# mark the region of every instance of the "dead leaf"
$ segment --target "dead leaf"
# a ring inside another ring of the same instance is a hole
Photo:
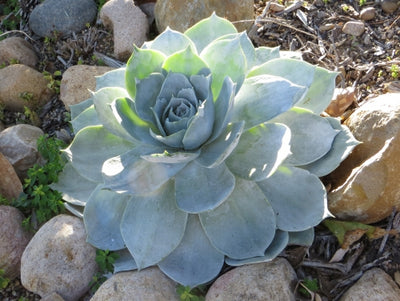
[[[342,248],[346,250],[355,242],[359,240],[364,234],[370,239],[377,239],[383,237],[386,233],[394,235],[399,232],[395,229],[388,231],[384,229],[370,225],[362,224],[364,223],[355,222],[341,221],[333,219],[326,219],[323,223],[337,238]]]
[[[325,111],[328,114],[333,117],[337,117],[341,116],[352,103],[356,101],[356,93],[355,88],[351,87],[344,88],[346,89],[336,88],[335,90],[333,98],[331,102]]]

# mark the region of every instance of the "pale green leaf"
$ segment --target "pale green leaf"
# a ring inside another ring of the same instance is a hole
[[[114,87],[125,88],[125,76],[126,68],[122,67],[108,72],[100,76],[96,76],[96,91],[106,87]]]
[[[227,20],[223,18],[218,17],[214,12],[209,18],[204,19],[185,31],[185,35],[191,39],[194,43],[196,47],[198,54],[209,44],[214,40],[218,38],[227,34],[237,33],[237,31],[233,24]]]
[[[307,247],[311,246],[314,240],[314,228],[310,228],[308,229],[303,231],[295,232],[289,232],[289,240],[288,245],[294,245],[307,246]]]
[[[208,67],[206,63],[196,54],[193,51],[189,45],[186,49],[180,51],[173,54],[167,58],[165,60],[162,66],[162,68],[169,72],[182,73],[187,76],[194,75],[198,73],[203,69]]]
[[[93,105],[92,105],[79,114],[78,116],[71,120],[71,124],[73,128],[74,133],[78,132],[85,127],[89,126],[100,125],[101,125],[100,121],[99,121],[97,113]]]
[[[114,252],[119,256],[115,259],[113,266],[114,266],[114,273],[119,273],[119,272],[135,270],[138,268],[134,259],[127,248],[124,249],[120,250]]]

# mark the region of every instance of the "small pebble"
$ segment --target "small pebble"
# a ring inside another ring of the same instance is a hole
[[[362,35],[365,30],[365,27],[363,22],[359,21],[350,21],[346,23],[345,23],[342,30],[344,33],[355,36],[359,36]]]
[[[271,2],[270,6],[270,10],[275,12],[279,12],[284,10],[285,8],[285,6],[278,3]]]
[[[390,14],[395,12],[398,8],[399,4],[398,6],[397,0],[383,0],[381,3],[382,10],[386,13]]]
[[[326,31],[331,30],[335,28],[335,24],[328,23],[328,24],[321,25],[320,28],[319,26],[320,31]]]
[[[367,21],[371,20],[375,18],[375,8],[373,7],[367,7],[369,8],[364,8],[360,13],[360,19],[366,21]]]

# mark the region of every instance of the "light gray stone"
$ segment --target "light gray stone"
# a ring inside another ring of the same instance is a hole
[[[328,196],[328,205],[331,212],[339,218],[368,223],[377,222],[389,216],[394,208],[400,209],[400,187],[399,183],[400,157],[400,92],[399,93],[385,94],[369,100],[358,108],[345,122],[356,139],[362,142],[353,151],[329,177],[332,189]]]
[[[165,30],[167,26],[175,30],[182,32],[201,20],[210,16],[214,12],[219,16],[224,17],[231,21],[250,20],[254,19],[254,0],[227,0],[223,1],[207,0],[196,0],[192,1],[178,0],[165,0],[163,1],[157,1],[155,7],[155,16],[157,28],[161,32]],[[249,30],[253,22],[239,22],[234,24],[239,31]]]
[[[287,260],[282,258],[278,258],[271,262],[246,265],[239,267],[233,269],[219,277],[212,285],[206,295],[206,301],[240,301],[244,300],[261,301],[267,300],[272,301],[295,301],[295,296],[294,294],[297,277],[295,272]]]
[[[97,4],[92,0],[45,0],[45,1],[36,6],[31,13],[29,19],[29,25],[34,33],[42,37],[51,36],[53,31],[63,34],[80,31],[85,28],[87,23],[92,23],[96,17],[97,13]]]
[[[114,275],[104,283],[100,287],[90,301],[129,301],[133,300],[170,301],[180,301],[179,297],[176,292],[176,284],[166,276],[156,267],[152,267],[140,271],[122,272]]]
[[[114,55],[117,59],[125,61],[129,58],[133,51],[133,44],[140,48],[145,41],[146,41],[149,28],[147,17],[139,7],[135,6],[132,0],[109,0],[102,8],[100,12],[100,18],[105,26],[113,30],[114,48]]]
[[[48,80],[44,78],[43,74],[30,67],[20,64],[13,64],[1,69],[0,70],[0,105],[9,110],[24,112],[24,106],[34,110],[42,106],[48,102],[55,93],[47,87]]]
[[[378,268],[374,268],[364,273],[362,277],[352,286],[348,290],[340,299],[340,301],[359,301],[363,300],[384,301],[396,301],[400,300],[400,289],[391,277],[382,270]]]
[[[26,178],[26,171],[36,163],[40,164],[44,162],[37,149],[37,139],[44,134],[40,128],[26,124],[19,124],[3,130],[0,134],[0,151],[8,160],[13,166],[20,179]]]
[[[345,23],[342,29],[343,32],[350,35],[355,36],[359,36],[363,34],[365,30],[365,26],[363,22],[359,21],[349,21]]]
[[[399,4],[397,0],[382,0],[381,3],[382,10],[386,13],[391,14],[395,12],[399,7]]]
[[[18,37],[10,37],[0,41],[0,64],[4,64],[8,65],[13,62],[13,60],[19,63],[30,67],[35,68],[38,62],[38,58],[31,44],[27,41],[22,38]]]
[[[43,297],[55,292],[67,301],[77,301],[89,288],[89,284],[93,276],[97,270],[97,265],[95,261],[96,253],[96,249],[86,242],[86,234],[83,222],[80,218],[67,215],[58,215],[43,225],[34,236],[26,248],[22,256],[21,263],[21,283],[27,289]]]
[[[9,206],[0,206],[0,269],[5,270],[5,277],[12,279],[20,275],[20,267],[21,257],[26,246],[30,242],[32,234],[22,228],[22,222],[24,218],[23,214],[16,208]]]
[[[60,100],[64,103],[65,107],[69,110],[69,106],[79,103],[91,97],[90,91],[95,91],[96,85],[96,77],[114,69],[114,68],[102,66],[76,65],[67,69],[63,74],[60,86]]]

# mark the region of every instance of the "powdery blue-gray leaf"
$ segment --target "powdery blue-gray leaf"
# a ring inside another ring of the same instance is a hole
[[[307,247],[311,246],[314,240],[314,228],[310,228],[308,229],[303,231],[295,232],[288,232],[289,234],[289,238],[288,245],[294,245],[307,246]]]
[[[107,72],[101,76],[96,76],[96,91],[106,87],[116,87],[125,88],[125,71],[126,71],[125,67],[123,67]]]
[[[326,120],[328,120],[333,128],[340,131],[334,140],[331,148],[329,152],[319,159],[307,165],[301,166],[302,168],[306,169],[317,176],[320,177],[324,176],[330,173],[337,168],[340,164],[351,152],[360,142],[356,140],[347,127],[341,125],[340,120],[330,117],[326,117]]]
[[[303,97],[306,91],[305,87],[292,84],[291,82],[282,77],[263,74],[247,78],[235,98],[235,103],[233,111],[232,121],[239,121],[243,120],[246,122],[245,129],[248,129],[261,123],[268,121],[293,107],[293,105]]]
[[[120,250],[114,252],[119,256],[114,260],[114,273],[115,273],[126,271],[135,270],[138,268],[134,259],[127,248],[124,249]]]
[[[258,187],[255,182],[248,181],[237,178],[234,190],[225,202],[214,210],[207,212],[199,213],[201,223],[212,244],[221,252],[227,256],[234,259],[244,259],[257,256],[263,256],[266,249],[272,241],[275,234],[276,224],[274,211],[264,194]]]
[[[150,194],[141,196],[133,196],[127,205],[121,223],[121,232],[127,247],[133,256],[139,269],[145,268],[158,263],[171,253],[178,245],[182,239],[185,231],[188,214],[179,210],[176,206],[173,181],[169,181],[156,191]]]
[[[150,133],[150,129],[157,132],[157,128],[152,124],[141,119],[138,115],[135,108],[133,101],[128,98],[124,97],[115,99],[111,106],[115,116],[121,125],[134,139],[143,143],[147,143],[157,145],[159,145],[158,141],[153,138]]]
[[[282,231],[278,229],[275,233],[275,235],[271,243],[266,250],[263,256],[259,256],[240,260],[227,257],[225,261],[228,265],[235,266],[242,266],[240,265],[259,263],[272,261],[274,259],[284,250],[288,243],[289,239],[289,235],[287,231]]]
[[[290,154],[291,142],[291,136],[289,128],[283,124],[269,123],[265,123],[252,128],[242,133],[238,144],[226,161],[228,168],[236,175],[244,179],[255,181],[259,181],[264,179],[271,175]]]
[[[214,209],[227,199],[233,190],[235,185],[235,178],[231,172],[226,168],[225,164],[220,164],[219,166],[212,168],[206,168],[201,166],[195,162],[191,162],[184,167],[175,177],[175,187],[176,201],[179,209],[189,213],[197,213]]]
[[[163,53],[164,55],[169,56],[177,52],[185,49],[189,46],[195,48],[194,43],[185,35],[180,32],[170,29],[168,26],[165,30],[152,41],[146,44],[147,49],[157,50]]]
[[[74,168],[71,163],[67,163],[64,167],[63,172],[59,174],[57,183],[53,183],[50,185],[52,189],[54,189],[62,193],[62,196],[64,200],[73,205],[80,206],[85,206],[87,200],[92,192],[96,187],[98,183],[89,180],[85,178],[77,172]]]
[[[200,150],[195,151],[191,152],[177,151],[168,151],[166,150],[162,153],[153,153],[149,155],[143,155],[140,157],[150,162],[159,163],[169,163],[173,164],[180,163],[187,163],[192,161],[198,157],[201,152]]]
[[[135,108],[139,117],[144,120],[151,123],[155,124],[154,116],[152,111],[150,108],[154,106],[158,95],[165,77],[160,73],[152,73],[147,78],[137,81],[136,86]]]
[[[216,250],[211,244],[205,233],[199,221],[198,216],[194,215],[189,215],[187,224],[185,234],[181,242],[173,252],[161,262],[158,265],[161,270],[173,280],[185,286],[194,287],[212,280],[219,274],[224,262],[224,255]]]
[[[187,164],[185,163],[167,164],[150,162],[141,158],[141,154],[148,155],[154,152],[149,151],[142,151],[139,149],[133,149],[133,150],[119,156],[110,159],[105,162],[102,169],[105,186],[107,188],[122,193],[126,192],[135,195],[143,195],[154,191],[158,189],[172,177],[173,177]],[[159,152],[159,149],[154,149],[155,152]]]
[[[76,133],[78,132],[85,127],[89,126],[100,125],[101,125],[101,123],[98,118],[96,110],[95,110],[93,105],[92,105],[80,113],[78,116],[71,120],[71,124],[74,132]]]
[[[227,125],[231,120],[235,97],[236,86],[229,77],[225,77],[224,81],[219,95],[215,102],[215,119],[213,131],[212,135],[207,143],[209,143],[218,138],[220,134],[224,131]]]
[[[193,26],[184,32],[185,36],[189,37],[194,43],[196,47],[198,54],[209,44],[214,40],[218,38],[227,34],[237,33],[236,28],[227,20],[223,18],[218,17],[214,12],[209,18],[204,19]]]
[[[238,143],[244,127],[244,121],[240,122],[234,123],[228,125],[223,133],[214,141],[202,147],[200,156],[198,157],[196,161],[203,166],[211,168],[217,166],[223,162],[230,155],[237,145]]]
[[[93,101],[99,120],[104,127],[110,132],[115,135],[127,140],[134,141],[131,135],[121,126],[120,122],[115,115],[110,105],[115,99],[128,96],[128,93],[124,89],[116,87],[111,87],[109,88],[104,88],[95,92],[92,96]]]
[[[254,66],[257,66],[262,64],[272,59],[279,58],[279,47],[269,48],[271,47],[266,47],[260,46],[262,47],[257,47],[255,50],[255,59]]]
[[[212,99],[206,99],[198,108],[197,112],[190,121],[182,141],[185,150],[192,150],[198,148],[202,144],[207,141],[208,138],[210,138],[213,128],[214,122],[214,103]]]
[[[286,160],[285,164],[296,166],[306,165],[319,159],[329,152],[332,146],[334,140],[339,131],[333,128],[329,122],[329,121],[305,109],[295,107],[273,119],[273,122],[279,122],[284,124],[289,127],[292,134],[291,141],[291,149],[292,155]]]
[[[321,114],[327,107],[330,103],[332,99],[335,87],[335,79],[338,74],[337,72],[330,71],[320,67],[316,67],[314,76],[314,80],[305,96],[296,106],[304,108],[309,110],[317,114]]]
[[[69,106],[71,114],[71,119],[75,119],[78,115],[88,108],[93,105],[93,100],[94,99],[90,98],[79,103],[72,105]]]
[[[102,182],[102,177],[101,173],[103,162],[110,158],[125,152],[134,147],[134,144],[110,133],[102,126],[91,126],[85,128],[76,134],[75,138],[69,147],[65,151],[67,155],[71,158],[71,163],[78,173],[89,180],[95,182]]]
[[[125,244],[121,234],[120,227],[121,219],[125,209],[127,202],[130,198],[130,195],[119,194],[112,191],[102,189],[102,184],[99,184],[89,197],[84,210],[84,221],[87,234],[87,241],[97,248],[111,251],[123,249]]]
[[[277,227],[282,230],[287,231],[301,231],[306,230],[320,223],[329,213],[327,207],[327,198],[325,189],[319,178],[305,170],[300,168],[281,166],[274,174],[267,179],[257,183],[262,190],[272,206],[276,215]]]

